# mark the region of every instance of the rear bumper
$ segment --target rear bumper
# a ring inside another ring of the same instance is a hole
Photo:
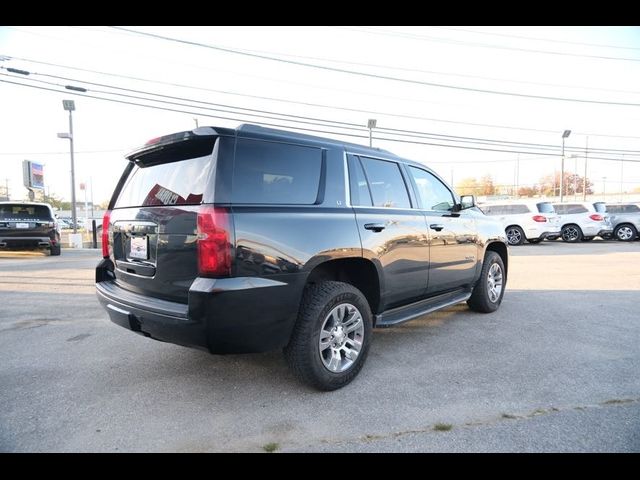
[[[305,281],[296,274],[286,275],[286,283],[280,280],[251,277],[242,277],[218,279],[197,277],[189,289],[187,304],[167,301],[132,292],[121,287],[105,272],[107,261],[102,261],[96,271],[96,290],[98,298],[114,323],[142,335],[158,340],[209,351],[213,353],[243,353],[262,352],[281,348],[287,344],[296,318]]]
[[[56,240],[46,236],[10,236],[4,237],[0,236],[0,248],[50,248],[52,244],[56,244]]]
[[[609,239],[613,237],[613,230],[611,229],[603,229],[598,232],[597,236],[599,236],[604,239]]]

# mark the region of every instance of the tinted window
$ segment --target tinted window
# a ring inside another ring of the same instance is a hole
[[[556,213],[561,214],[572,214],[587,213],[589,210],[582,205],[576,204],[556,204],[554,205]]]
[[[618,205],[607,205],[606,208],[601,209],[603,210],[599,210],[597,211],[601,213],[606,210],[607,213],[618,214],[623,212],[622,207]],[[601,206],[604,207],[604,205]]]
[[[409,170],[413,178],[417,188],[417,192],[421,203],[421,207],[428,210],[441,211],[450,211],[454,204],[452,193],[442,182],[433,175],[426,171],[415,167],[410,166]]]
[[[542,202],[537,204],[537,208],[539,213],[555,213],[555,211],[553,205],[547,202]]]
[[[372,202],[370,193],[366,178],[362,169],[360,162],[357,157],[349,156],[349,174],[350,184],[351,204],[355,206],[372,206]]]
[[[636,213],[640,212],[640,207],[636,205],[626,205],[625,208],[625,212],[628,213]]]
[[[143,206],[201,204],[208,176],[211,155],[167,163],[155,164],[151,166],[135,166],[131,172],[115,204],[115,208]]]
[[[322,162],[322,151],[318,148],[271,142],[239,139],[237,143],[233,177],[232,202],[240,204],[313,204],[317,201]]]
[[[407,190],[397,163],[361,157],[362,162],[370,188],[373,199],[374,206],[379,207],[402,208],[410,208],[411,206]]]
[[[519,204],[515,204],[510,206],[510,212],[508,213],[515,214],[525,214],[530,212],[529,208],[527,205]]]
[[[485,214],[490,216],[501,215],[505,213],[504,206],[502,205],[488,205],[480,207]]]
[[[594,207],[597,213],[604,213],[606,212],[608,207],[605,204],[601,203],[594,203]]]
[[[48,207],[41,205],[8,204],[0,204],[0,219],[20,219],[43,220],[51,220],[52,218],[51,212]]]

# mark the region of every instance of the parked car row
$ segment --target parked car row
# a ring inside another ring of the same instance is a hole
[[[559,238],[568,243],[593,240],[597,236],[604,239],[615,238],[621,241],[632,241],[638,238],[640,227],[640,206],[633,204],[594,202],[553,203],[546,201],[505,201],[480,204],[479,207],[486,215],[494,217],[503,225],[508,243],[513,246],[522,244],[526,241],[534,244],[546,239],[555,240]]]

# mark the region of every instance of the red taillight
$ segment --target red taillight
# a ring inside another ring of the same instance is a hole
[[[541,222],[539,223],[546,222],[547,222],[547,218],[545,216],[541,215],[536,215],[532,217],[535,222]]]
[[[103,257],[105,258],[109,257],[109,230],[111,210],[107,210],[104,215],[102,225],[102,235],[101,233],[102,251]]]
[[[203,276],[229,276],[231,272],[230,218],[228,210],[224,208],[209,206],[202,206],[199,210],[197,218],[198,250],[198,262],[199,274]]]
[[[602,215],[598,214],[593,214],[589,216],[591,217],[590,218],[595,221],[603,221],[604,219],[604,217]]]
[[[145,146],[153,145],[159,143],[163,137],[156,137],[151,139],[145,143]]]

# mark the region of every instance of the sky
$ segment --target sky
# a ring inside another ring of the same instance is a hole
[[[584,174],[585,150],[588,144],[588,175],[598,193],[605,191],[616,201],[640,186],[640,27],[50,27],[0,26],[0,185],[8,184],[12,199],[25,199],[21,162],[25,159],[44,164],[45,182],[51,194],[70,200],[69,140],[57,138],[57,132],[68,132],[68,113],[62,109],[62,99],[74,99],[76,107],[73,117],[76,183],[92,184],[95,204],[108,200],[126,164],[125,154],[154,137],[206,125],[235,127],[243,123],[271,125],[367,145],[368,141],[367,119],[376,119],[372,145],[425,164],[455,185],[463,179],[490,174],[497,185],[529,185],[561,168],[562,131],[572,130],[565,143],[566,170]],[[81,96],[63,88],[67,85],[88,89]],[[29,76],[9,72],[8,68],[29,71]],[[84,201],[84,192],[77,190],[78,201]]]

